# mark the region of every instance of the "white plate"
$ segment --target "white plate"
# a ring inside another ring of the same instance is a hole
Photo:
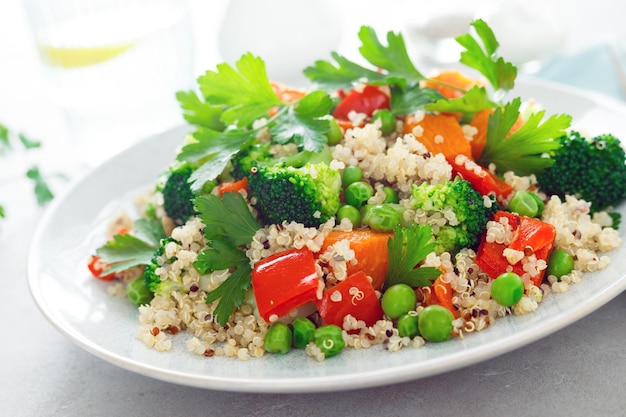
[[[156,378],[176,383],[219,390],[261,392],[307,392],[343,390],[395,383],[425,377],[466,366],[518,348],[563,328],[602,306],[626,288],[626,247],[613,254],[611,266],[600,273],[586,275],[582,283],[572,286],[569,292],[547,297],[536,312],[525,316],[500,319],[485,331],[443,343],[428,345],[420,349],[407,348],[395,353],[384,351],[380,346],[367,350],[349,350],[320,364],[297,350],[287,355],[271,355],[243,362],[235,359],[205,358],[185,351],[186,333],[175,336],[173,351],[163,353],[149,349],[134,336],[138,325],[136,309],[126,300],[107,296],[105,284],[91,278],[86,268],[87,257],[100,245],[108,218],[119,209],[131,205],[133,194],[151,185],[170,161],[187,128],[181,127],[142,142],[109,160],[76,183],[65,196],[54,201],[38,228],[31,249],[28,268],[31,292],[42,313],[59,331],[85,350],[120,367]],[[626,105],[606,97],[545,82],[527,80],[519,83],[519,94],[526,99],[536,98],[549,112],[573,114],[577,126],[584,126],[589,134],[612,133],[626,139]]]

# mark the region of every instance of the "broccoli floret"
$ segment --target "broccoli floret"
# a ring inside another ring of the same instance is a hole
[[[424,216],[416,216],[418,223],[430,224],[433,228],[433,234],[435,238],[435,249],[436,253],[450,252],[454,253],[463,248],[474,248],[478,245],[481,235],[485,230],[486,224],[492,216],[499,208],[493,197],[489,197],[490,202],[486,204],[485,197],[475,190],[468,181],[455,178],[454,180],[438,184],[430,184],[426,182],[419,185],[414,185],[409,203],[411,208],[422,211]]]
[[[163,200],[163,207],[168,216],[177,224],[182,224],[196,214],[193,203],[194,193],[191,188],[189,180],[194,170],[190,164],[185,163],[171,167],[168,175],[162,190]]]
[[[156,272],[157,268],[163,267],[165,264],[174,262],[177,258],[173,257],[165,260],[162,259],[166,252],[166,246],[171,243],[179,244],[180,243],[173,238],[169,237],[161,240],[160,245],[157,249],[150,263],[146,265],[143,275],[145,284],[149,291],[157,295],[166,295],[174,291],[180,291],[184,288],[182,282],[183,281],[177,281],[170,278],[163,280],[160,277]]]
[[[248,179],[249,194],[262,219],[270,223],[278,223],[295,221],[310,227],[319,225],[334,216],[340,206],[341,176],[338,170],[323,162],[315,164],[307,164],[303,167],[297,168],[283,164],[255,167]]]
[[[240,152],[232,158],[231,162],[232,166],[231,175],[234,179],[238,180],[249,175],[252,167],[270,166],[279,164],[283,164],[287,166],[302,167],[308,163],[314,164],[321,162],[331,163],[332,155],[328,147],[325,147],[321,152],[300,151],[291,155],[278,157],[274,156],[271,151],[271,143],[255,143],[248,148]]]
[[[591,211],[599,211],[616,205],[626,197],[626,156],[620,142],[615,136],[608,134],[597,136],[590,139],[583,137],[579,132],[573,131],[558,139],[562,146],[553,153],[554,164],[542,173],[537,175],[537,179],[540,189],[548,194],[555,194],[562,198],[566,195],[572,195],[591,203]]]
[[[232,167],[231,176],[237,180],[249,175],[251,168],[263,164],[273,161],[273,157],[270,153],[270,143],[255,143],[245,150],[241,151],[231,159]]]

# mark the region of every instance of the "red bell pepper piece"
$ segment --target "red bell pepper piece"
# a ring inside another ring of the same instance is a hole
[[[239,192],[243,190],[248,191],[247,184],[247,177],[243,177],[242,180],[225,182],[219,185],[217,189],[219,196],[222,197],[224,193],[229,192]]]
[[[101,280],[106,281],[112,281],[115,277],[115,273],[111,273],[106,275],[103,275],[104,270],[107,269],[108,265],[101,261],[100,257],[96,255],[92,255],[89,259],[88,264],[88,268],[94,277]]]
[[[93,255],[89,258],[87,267],[95,278],[105,281],[111,281],[116,278],[114,273],[103,275],[103,272],[110,266],[106,263],[101,261],[100,257],[96,255]],[[129,230],[126,226],[120,225],[114,230],[113,235],[121,235],[125,234],[129,232]]]
[[[520,223],[517,229],[514,237],[509,246],[511,249],[518,250],[523,250],[530,246],[535,253],[547,246],[552,246],[556,235],[555,229],[553,225],[541,221],[541,220],[524,216],[520,216]]]
[[[343,281],[336,285],[324,291],[322,299],[316,301],[317,308],[324,323],[327,324],[334,324],[342,328],[345,316],[349,314],[358,320],[364,321],[367,326],[372,326],[383,316],[383,312],[380,302],[372,285],[364,272],[360,271],[351,275]]]
[[[295,308],[316,300],[316,295],[318,287],[318,278],[313,253],[306,249],[288,249],[274,254],[256,263],[252,272],[252,284],[259,312],[264,319],[269,322],[272,316],[281,317],[285,315]]]
[[[476,263],[487,275],[494,279],[511,267],[513,272],[521,276],[525,273],[521,261],[511,266],[503,253],[506,248],[523,251],[528,247],[532,248],[534,254],[537,259],[547,261],[552,250],[556,233],[554,226],[536,219],[507,212],[499,211],[494,215],[494,220],[497,221],[504,216],[508,217],[515,234],[509,246],[494,242],[488,243],[483,236],[477,252]],[[546,271],[542,270],[536,276],[529,277],[535,286],[540,286]]]
[[[453,177],[457,176],[471,183],[474,188],[483,195],[495,194],[497,201],[503,201],[507,199],[514,190],[511,186],[487,169],[476,163],[464,155],[459,155],[447,159],[453,169]]]
[[[370,117],[376,109],[390,109],[390,97],[378,87],[369,85],[366,85],[362,91],[357,90],[353,90],[346,95],[339,103],[333,112],[333,116],[338,119],[348,120],[348,114],[352,111],[359,113],[363,113]]]

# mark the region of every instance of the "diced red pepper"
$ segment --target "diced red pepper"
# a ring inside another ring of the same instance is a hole
[[[242,180],[225,182],[219,185],[217,189],[219,196],[222,197],[224,193],[231,192],[239,192],[243,190],[248,191],[247,184],[247,177],[240,179]]]
[[[358,320],[364,321],[367,326],[372,326],[383,316],[383,312],[380,302],[372,285],[364,272],[358,272],[351,275],[343,281],[336,285],[324,291],[322,299],[316,301],[317,308],[325,324],[334,324],[342,328],[345,316],[349,314]]]
[[[552,250],[556,234],[554,226],[537,219],[506,212],[498,211],[493,219],[497,221],[504,216],[508,217],[515,233],[514,237],[509,245],[494,242],[488,243],[483,236],[477,252],[476,263],[484,272],[494,279],[511,268],[513,272],[521,276],[525,273],[521,261],[511,266],[503,253],[506,248],[522,251],[530,247],[538,260],[547,261]],[[546,271],[542,269],[537,275],[530,277],[535,286],[540,286]]]
[[[110,281],[115,278],[115,274],[111,273],[106,275],[103,275],[104,270],[106,269],[108,265],[101,261],[100,257],[96,255],[92,255],[88,262],[88,268],[94,277],[101,280],[106,281]]]
[[[281,317],[298,307],[315,300],[318,287],[318,278],[313,253],[306,249],[289,249],[272,255],[256,263],[252,272],[252,284],[259,312],[264,319],[269,322],[272,316]]]
[[[509,248],[522,251],[526,248],[530,246],[535,253],[547,246],[552,246],[555,240],[556,232],[554,226],[537,219],[524,216],[520,216],[520,223],[517,229],[514,237],[509,246]]]
[[[339,103],[333,112],[333,116],[338,119],[348,120],[348,114],[352,111],[359,113],[363,113],[370,117],[376,109],[390,109],[390,99],[389,95],[376,86],[366,85],[361,91],[357,90],[350,91]]]
[[[490,171],[473,161],[465,155],[459,155],[447,159],[453,169],[453,177],[457,176],[471,183],[474,188],[483,195],[495,195],[498,201],[506,200],[513,191],[512,186],[508,184]]]

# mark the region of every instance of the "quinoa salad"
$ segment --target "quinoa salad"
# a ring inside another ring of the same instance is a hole
[[[573,129],[571,115],[549,114],[537,103],[512,96],[518,69],[498,55],[498,42],[486,22],[476,19],[456,40],[464,48],[459,61],[467,70],[438,70],[425,76],[412,64],[401,34],[390,32],[381,39],[371,27],[359,30],[361,63],[336,53],[303,69],[312,87],[299,90],[268,79],[263,60],[248,53],[233,65],[223,63],[198,78],[198,91],[177,92],[184,118],[193,128],[149,192],[136,198],[137,216],[123,212],[111,220],[106,237],[87,262],[93,277],[108,282],[107,291],[137,305],[137,340],[158,351],[170,351],[175,343],[184,343],[190,354],[249,359],[301,349],[314,360],[322,361],[340,354],[342,350],[376,348],[391,352],[419,348],[430,343],[450,343],[495,325],[506,316],[532,314],[547,297],[554,297],[610,264],[610,253],[622,245],[616,208],[626,196],[626,158],[619,139],[609,132],[592,137]]]

